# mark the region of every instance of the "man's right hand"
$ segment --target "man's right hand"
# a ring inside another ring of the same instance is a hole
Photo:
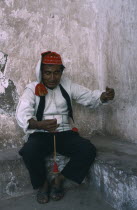
[[[33,119],[30,119],[29,122],[29,129],[32,129],[45,130],[49,132],[55,132],[59,125],[57,123],[57,119],[51,119],[47,120],[37,121]]]

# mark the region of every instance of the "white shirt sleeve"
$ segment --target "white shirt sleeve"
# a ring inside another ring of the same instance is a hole
[[[100,98],[102,91],[98,90],[96,90],[92,91],[87,88],[84,87],[75,83],[71,83],[71,89],[72,99],[73,99],[78,103],[90,108],[94,108],[93,109],[97,107],[103,103],[101,101]]]
[[[23,127],[24,132],[26,132],[33,133],[34,131],[32,129],[28,130],[28,126],[29,126],[28,120],[32,118],[36,119],[35,114],[35,95],[31,89],[30,88],[26,88],[24,91],[24,92],[19,101],[16,111],[16,119],[18,124],[22,129]]]

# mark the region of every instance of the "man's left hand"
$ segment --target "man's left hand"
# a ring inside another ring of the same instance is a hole
[[[100,97],[100,99],[102,102],[103,103],[104,103],[110,100],[113,100],[115,95],[115,92],[113,88],[106,87],[106,92],[103,92]]]

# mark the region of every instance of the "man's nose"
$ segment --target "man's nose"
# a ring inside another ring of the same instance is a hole
[[[54,73],[51,73],[51,80],[54,80],[55,78],[55,77]]]

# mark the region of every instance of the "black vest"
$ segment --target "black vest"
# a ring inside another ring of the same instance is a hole
[[[73,112],[71,104],[70,96],[69,95],[60,83],[59,85],[62,95],[65,99],[67,103],[68,109],[68,113],[69,117],[71,117],[74,123],[73,115]],[[44,110],[45,106],[45,96],[40,96],[40,101],[38,107],[38,109],[36,115],[37,120],[40,121],[42,120]]]

